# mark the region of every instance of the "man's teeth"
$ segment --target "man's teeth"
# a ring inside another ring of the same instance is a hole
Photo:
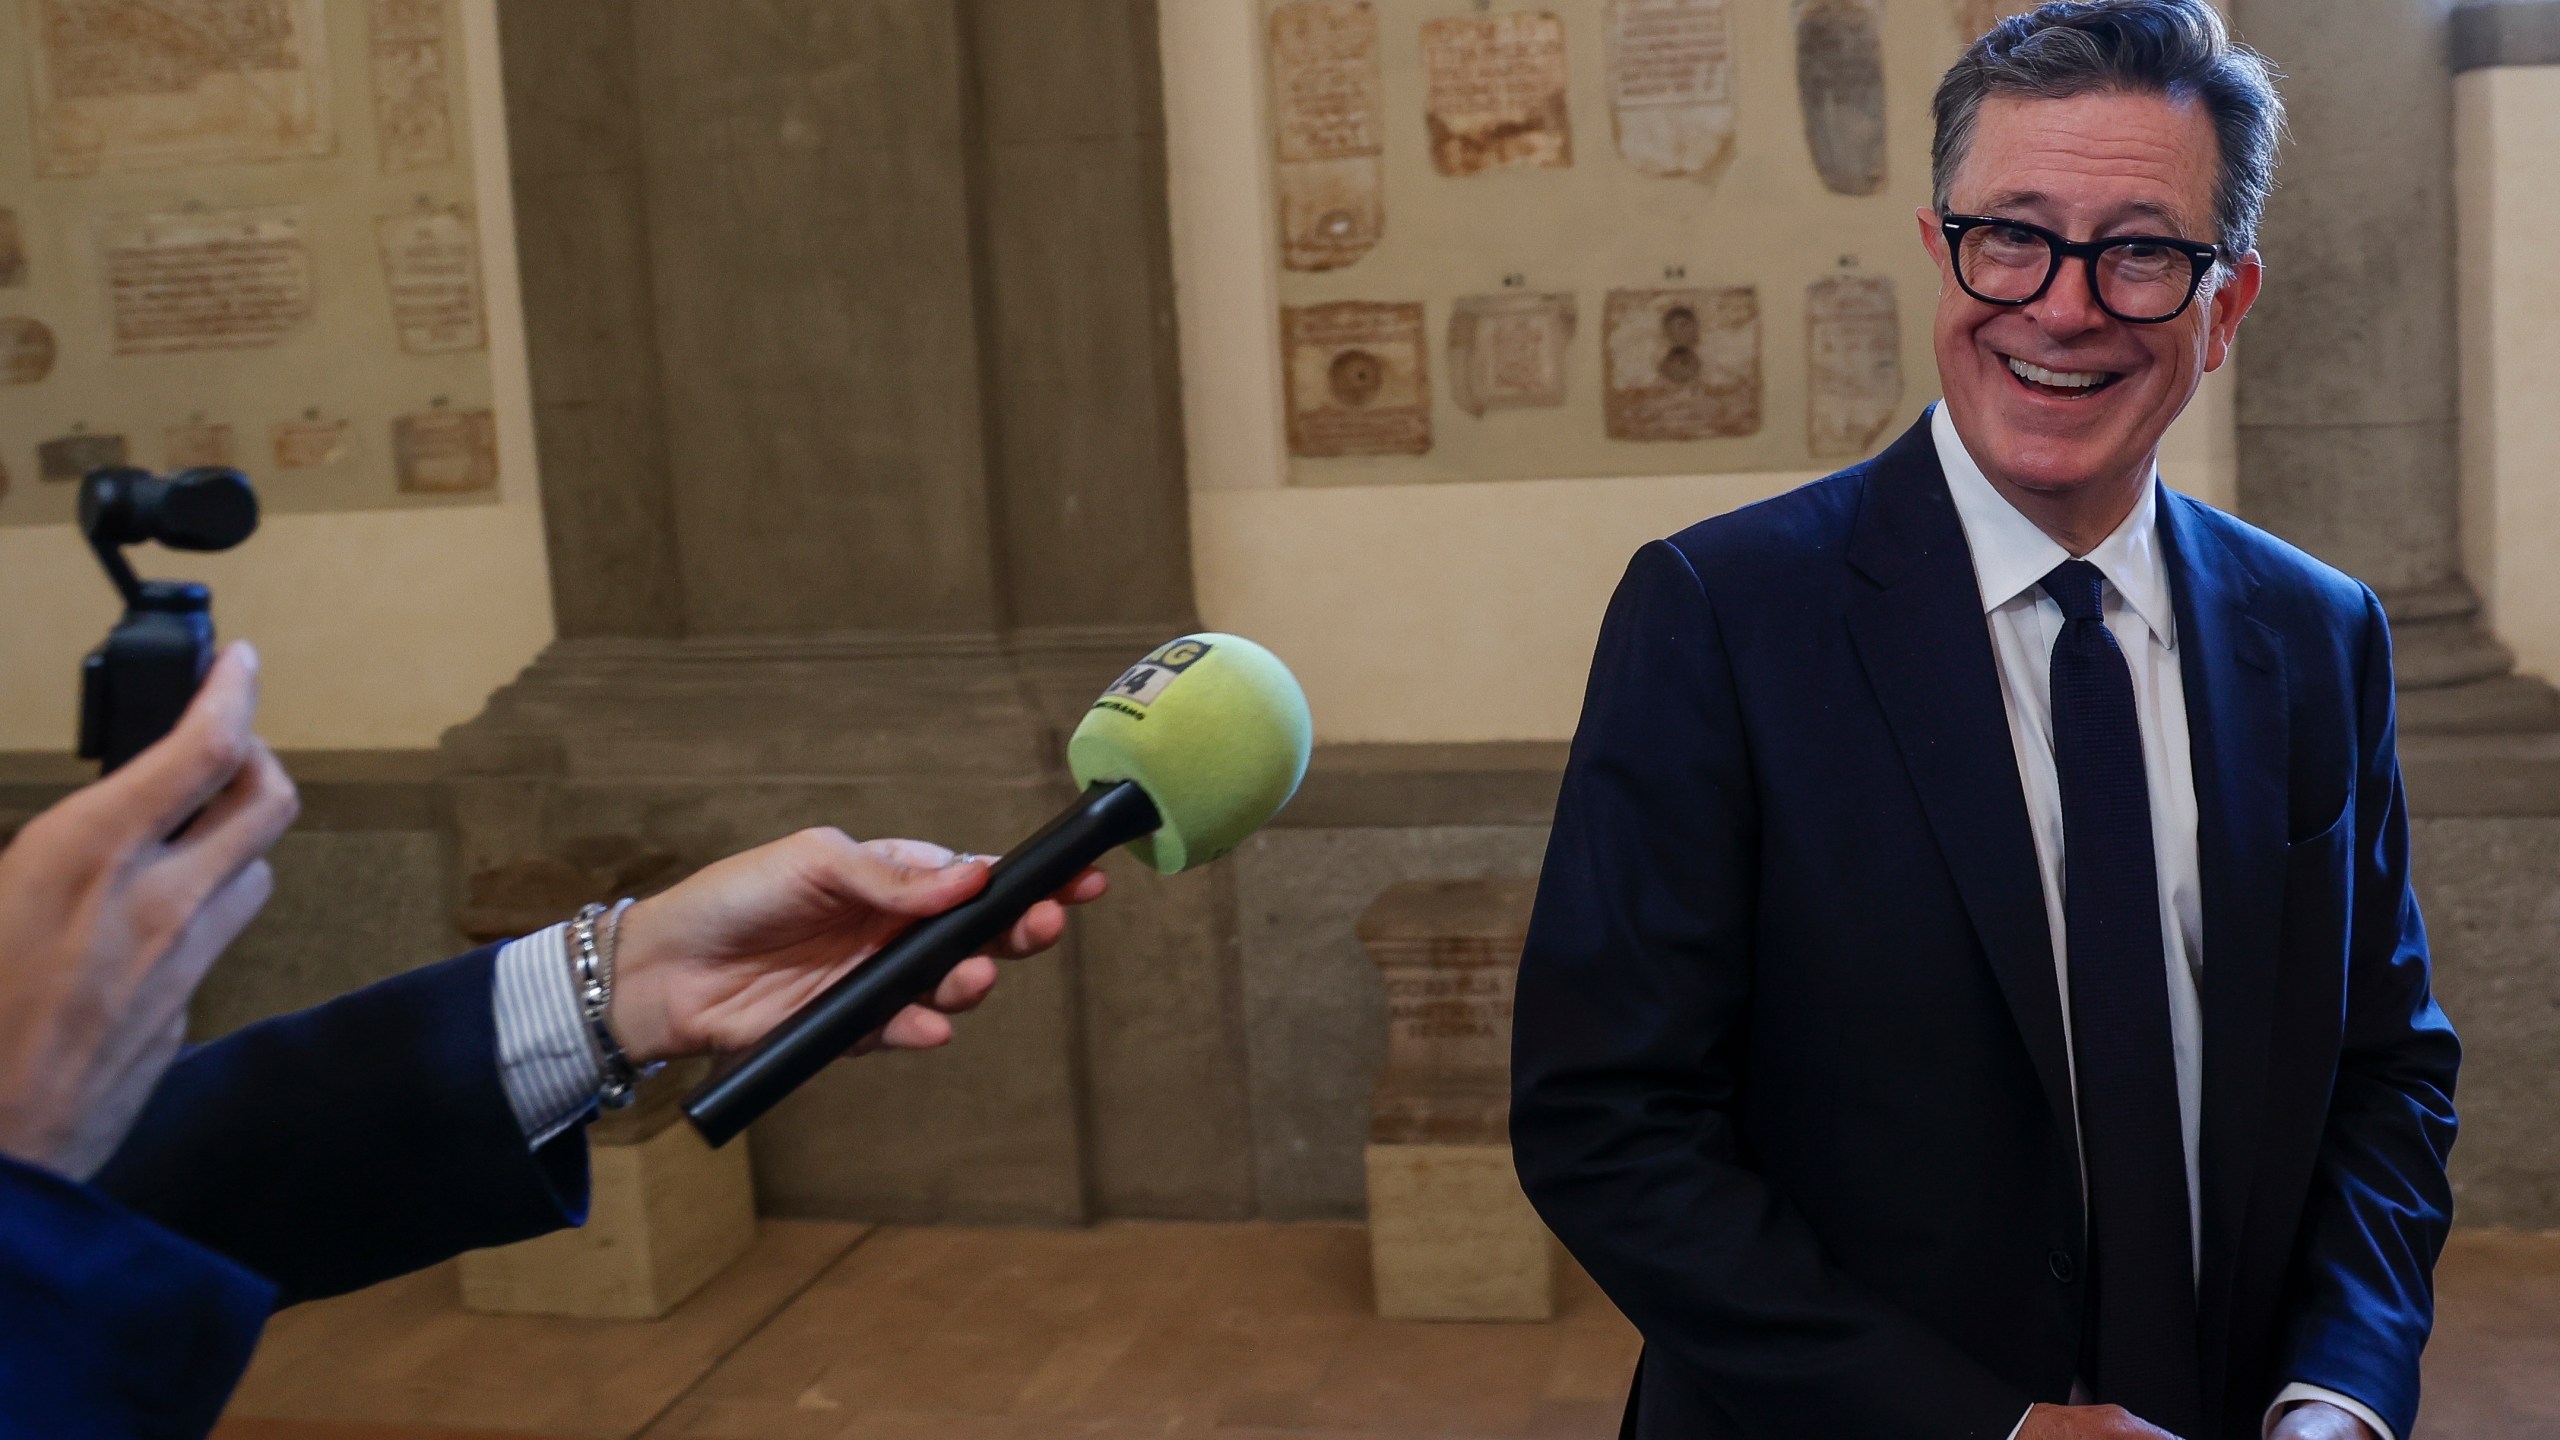
[[[2105,372],[2064,372],[2049,370],[2013,357],[2008,359],[2009,366],[2015,374],[2025,380],[2050,387],[2068,389],[2085,389],[2102,385],[2109,377]]]

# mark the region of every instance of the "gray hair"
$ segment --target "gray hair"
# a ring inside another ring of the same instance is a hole
[[[2214,220],[2227,253],[2235,257],[2254,249],[2265,205],[2274,187],[2278,147],[2284,135],[2284,106],[2274,83],[2281,76],[2265,56],[2231,37],[2221,17],[2205,0],[2057,0],[2003,21],[1973,43],[1943,78],[1934,97],[1933,207],[1945,214],[1953,177],[1969,151],[1980,104],[1993,93],[2059,100],[2094,93],[2145,93],[2201,101],[2212,121],[2220,150]]]

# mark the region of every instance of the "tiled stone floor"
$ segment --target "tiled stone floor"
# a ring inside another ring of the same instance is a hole
[[[279,1316],[219,1435],[220,1440],[527,1440],[531,1437],[665,1437],[669,1440],[1135,1440],[1560,1440],[1611,1437],[1637,1339],[1613,1308],[1568,1266],[1560,1319],[1547,1325],[1438,1325],[1380,1321],[1370,1314],[1364,1234],[1352,1225],[1111,1224],[1087,1230],[972,1230],[768,1222],[754,1252],[667,1320],[645,1324],[467,1316],[458,1310],[449,1267]],[[2552,1440],[2560,1435],[2560,1236],[2458,1235],[2439,1273],[2440,1316],[2419,1440]]]

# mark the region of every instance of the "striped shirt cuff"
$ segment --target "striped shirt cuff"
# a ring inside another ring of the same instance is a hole
[[[601,1063],[588,1032],[571,977],[567,948],[568,925],[560,924],[507,943],[495,962],[494,1009],[499,1064],[503,1086],[530,1149],[538,1149],[594,1110],[603,1077]]]

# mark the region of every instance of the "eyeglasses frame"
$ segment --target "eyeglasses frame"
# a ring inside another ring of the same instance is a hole
[[[2169,324],[2190,308],[2207,275],[2228,253],[2221,245],[2171,236],[2147,235],[2116,235],[2083,242],[2072,242],[2053,230],[2028,222],[2006,217],[1949,214],[1940,216],[1940,226],[1948,248],[1949,266],[1960,287],[1976,301],[2009,309],[2034,304],[2046,295],[2068,259],[2081,259],[2086,266],[2090,295],[2103,312],[2124,324]],[[2193,267],[2189,284],[2179,305],[2164,315],[2145,318],[2122,314],[2105,301],[2098,278],[2097,261],[2107,250],[2133,244],[2158,245],[2186,255]],[[1993,225],[2030,232],[2046,242],[2049,252],[2048,273],[2031,294],[2017,300],[1999,299],[1982,294],[1966,280],[1960,258],[1962,237],[1971,231]]]

